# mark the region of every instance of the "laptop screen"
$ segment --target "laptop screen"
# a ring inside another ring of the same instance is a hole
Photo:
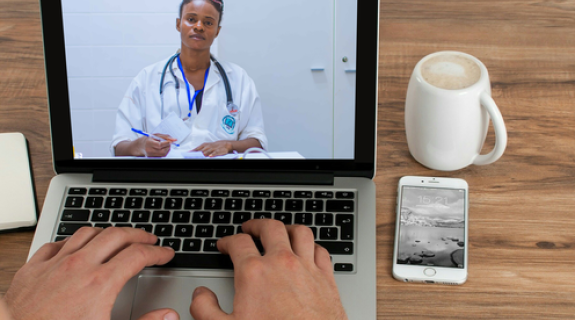
[[[107,162],[130,161],[202,161],[224,159],[301,161],[311,163],[337,162],[350,164],[373,163],[375,126],[377,54],[377,14],[361,15],[361,11],[377,9],[377,4],[358,6],[358,0],[316,1],[275,1],[167,0],[163,1],[103,0],[78,1],[61,0],[61,29],[49,25],[47,6],[42,6],[51,115],[63,128],[53,126],[55,161],[64,160],[68,163],[87,161]],[[66,80],[67,88],[52,85],[56,77]],[[370,30],[360,30],[364,20],[370,20]],[[363,93],[363,114],[358,103]],[[60,157],[60,152],[67,148],[70,154]],[[53,105],[57,98],[67,104]],[[61,134],[64,139],[55,140]]]

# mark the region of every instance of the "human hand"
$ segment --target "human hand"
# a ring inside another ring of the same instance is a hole
[[[146,266],[165,264],[173,258],[175,252],[170,248],[155,246],[157,237],[142,230],[131,228],[82,228],[71,237],[61,242],[44,244],[16,274],[5,298],[14,320],[64,320],[68,319],[109,320],[114,303],[123,286]],[[175,311],[168,309],[154,311],[144,316],[139,320],[178,320],[179,317]],[[172,318],[167,317],[168,313]]]
[[[209,157],[225,155],[232,152],[233,148],[231,142],[222,140],[218,141],[209,143],[204,143],[200,145],[200,146],[191,151],[199,151],[203,152],[204,156]]]
[[[153,134],[155,136],[163,139],[167,141],[160,141],[152,137],[143,137],[137,140],[143,139],[140,143],[140,148],[144,155],[148,157],[165,157],[169,152],[171,147],[171,143],[172,143],[178,140],[170,136],[165,134]]]
[[[246,319],[273,319],[277,320],[290,319],[313,320],[321,319],[340,320],[348,319],[341,303],[334,277],[332,265],[329,254],[326,249],[314,243],[313,232],[305,226],[284,226],[281,222],[273,220],[251,220],[242,225],[243,234],[226,237],[218,241],[218,248],[222,253],[229,254],[234,264],[235,288],[234,308],[233,313],[229,315],[223,312],[219,306],[216,295],[208,288],[200,287],[194,291],[190,311],[195,320]],[[250,235],[260,238],[266,252],[262,257]]]

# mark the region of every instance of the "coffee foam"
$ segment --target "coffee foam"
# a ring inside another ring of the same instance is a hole
[[[449,90],[457,90],[469,87],[479,81],[481,74],[481,70],[475,61],[461,55],[449,53],[439,55],[435,56],[425,61],[421,67],[421,73],[425,81],[436,87]]]

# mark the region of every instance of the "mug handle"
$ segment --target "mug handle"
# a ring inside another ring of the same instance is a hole
[[[486,165],[494,162],[500,158],[503,154],[507,144],[507,133],[503,118],[496,104],[490,95],[486,92],[482,92],[480,96],[480,103],[487,111],[493,124],[496,139],[494,148],[491,152],[485,155],[479,155],[474,159],[473,164],[478,165]]]

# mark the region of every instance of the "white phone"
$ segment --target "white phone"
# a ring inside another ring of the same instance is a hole
[[[407,176],[400,179],[399,183],[396,213],[396,228],[394,245],[393,268],[393,277],[405,282],[432,283],[452,285],[461,285],[467,280],[468,254],[468,183],[462,179]]]

